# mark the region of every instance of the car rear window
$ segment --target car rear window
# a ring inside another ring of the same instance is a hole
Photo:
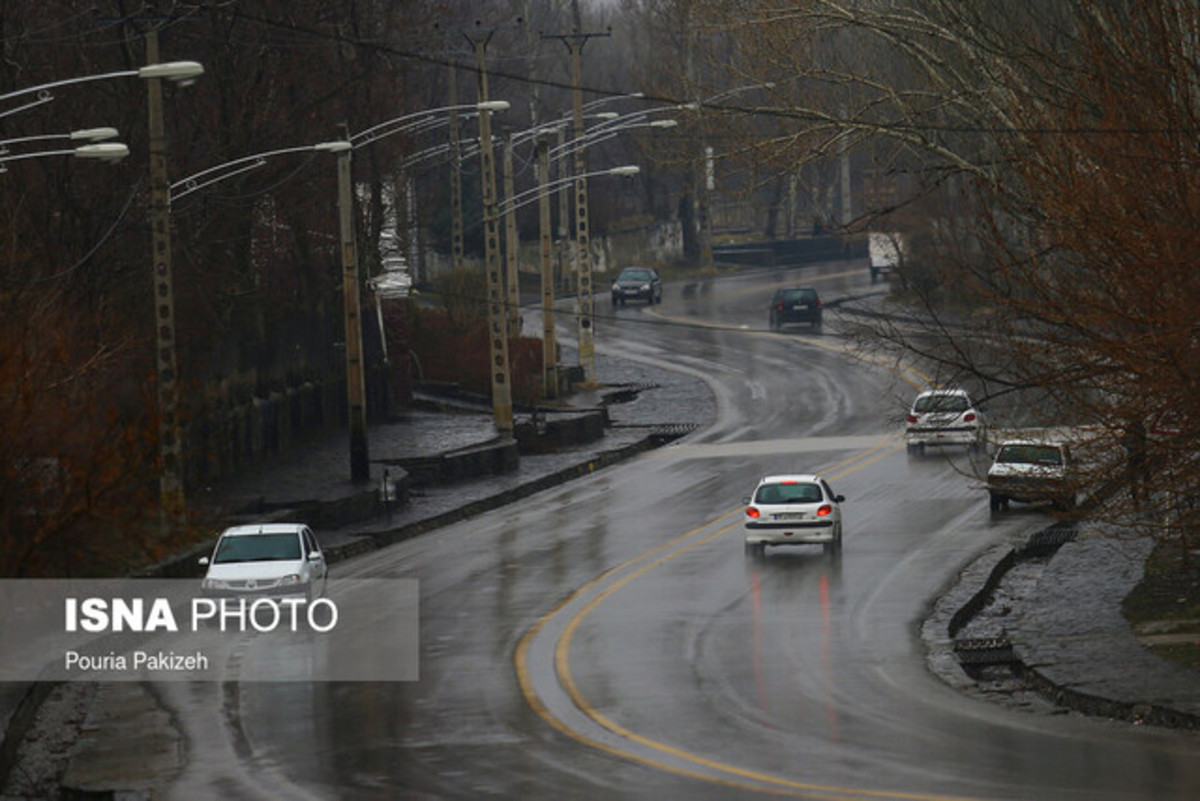
[[[1058,447],[1030,444],[1012,444],[1003,446],[997,454],[996,461],[1000,463],[1013,464],[1038,464],[1059,466],[1063,464],[1062,452]]]
[[[918,397],[914,405],[914,410],[918,413],[941,412],[960,412],[968,410],[970,406],[968,399],[961,395],[925,395]]]
[[[756,494],[756,502],[762,504],[809,503],[814,503],[822,501],[824,496],[819,485],[814,483],[780,483],[761,485]]]
[[[791,303],[814,303],[816,300],[816,291],[809,289],[796,289],[794,290],[781,290],[778,294],[777,299]]]
[[[223,563],[257,561],[290,560],[299,559],[301,554],[299,538],[293,531],[284,533],[245,535],[223,537],[213,558],[213,563]]]

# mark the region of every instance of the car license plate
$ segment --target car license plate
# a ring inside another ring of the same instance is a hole
[[[773,516],[773,519],[778,521],[799,520],[803,520],[805,516],[804,513],[778,513]]]
[[[809,309],[809,306],[806,304],[796,304],[793,306],[793,310],[801,311],[805,311]]]

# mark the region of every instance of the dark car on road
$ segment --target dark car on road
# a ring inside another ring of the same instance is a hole
[[[769,325],[772,330],[779,330],[784,324],[801,323],[810,324],[813,329],[820,329],[822,322],[822,303],[816,290],[811,288],[789,288],[777,290],[770,306]]]
[[[652,305],[662,301],[662,286],[659,274],[656,269],[643,267],[630,267],[623,270],[614,282],[612,288],[612,302],[614,306],[625,303],[630,300],[640,300]]]

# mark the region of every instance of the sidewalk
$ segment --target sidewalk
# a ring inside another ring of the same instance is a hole
[[[338,431],[312,441],[248,475],[208,489],[197,503],[229,524],[252,519],[299,519],[312,525],[332,561],[395,542],[512,501],[657,446],[716,419],[716,404],[707,386],[699,378],[597,354],[594,387],[577,390],[550,411],[540,412],[540,421],[550,426],[588,416],[602,416],[606,424],[597,438],[577,437],[546,452],[515,454],[515,445],[498,440],[490,406],[419,393],[426,409],[410,410],[401,421],[371,426],[368,433],[371,479],[366,485],[351,483],[348,434]],[[465,454],[471,457],[451,471],[458,480],[431,484],[414,474],[412,464],[445,460]],[[389,511],[377,512],[380,486],[385,481],[411,485],[406,502],[392,504]],[[530,424],[529,413],[514,414],[517,426]],[[190,554],[175,558],[180,570],[188,567],[180,560],[195,560]],[[442,405],[447,411],[427,410],[434,404]]]
[[[1063,545],[1041,574],[1036,589],[1012,625],[1012,635],[1028,681],[1053,702],[1080,712],[1139,723],[1200,730],[1200,672],[1161,658],[1142,645],[1121,613],[1121,602],[1143,576],[1143,566],[1154,544],[1148,538],[1126,539],[1091,532]]]

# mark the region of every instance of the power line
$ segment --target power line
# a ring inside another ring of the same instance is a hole
[[[1130,127],[1120,128],[1104,128],[1087,126],[1055,127],[1032,127],[906,123],[843,119],[804,110],[755,107],[732,104],[700,104],[707,109],[753,116],[824,124],[831,127],[843,126],[864,127],[880,132],[913,133],[935,132],[956,134],[1022,134],[1075,136],[1088,135],[1133,135],[1196,134],[1196,129],[1171,127],[1151,128]],[[248,22],[310,36],[336,44],[350,44],[398,57],[442,67],[453,67],[475,72],[477,67],[438,56],[400,48],[389,44],[349,38],[340,34],[300,26],[246,13],[236,8],[232,15]],[[488,75],[524,84],[541,86],[569,91],[575,88],[573,83],[497,70],[489,67]],[[647,94],[643,98],[646,102],[684,106],[696,101],[660,95]],[[629,94],[624,90],[585,86],[582,90],[596,95],[616,97]],[[543,38],[584,37],[604,36],[608,34],[579,34],[547,35]]]

